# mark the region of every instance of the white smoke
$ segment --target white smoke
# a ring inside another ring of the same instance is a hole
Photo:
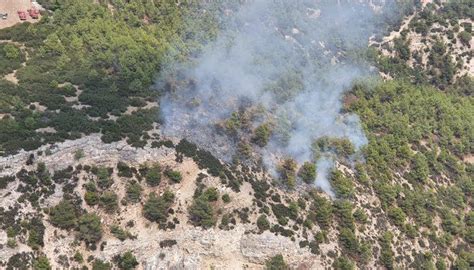
[[[327,156],[323,156],[318,160],[316,165],[318,169],[318,173],[316,178],[315,185],[320,188],[332,197],[335,197],[335,195],[328,180],[330,174],[332,169],[333,169],[334,160]]]
[[[209,150],[222,159],[229,161],[235,152],[236,139],[216,130],[215,125],[230,116],[241,107],[260,105],[269,113],[276,124],[276,130],[285,130],[285,140],[276,132],[267,146],[260,150],[270,170],[274,167],[275,156],[289,156],[300,162],[314,160],[311,144],[314,140],[325,136],[349,139],[358,151],[367,141],[356,115],[341,113],[342,104],[341,99],[354,80],[368,74],[368,67],[356,64],[345,55],[347,51],[366,47],[368,38],[375,33],[378,17],[372,8],[357,1],[335,1],[287,0],[283,1],[257,0],[248,2],[235,11],[226,12],[225,25],[219,35],[196,60],[191,67],[181,68],[176,79],[178,90],[164,92],[160,102],[164,123],[161,129],[164,135],[187,139]],[[332,158],[324,157],[316,161],[318,173],[316,185],[333,195],[327,178],[334,163]],[[253,120],[253,127],[265,120],[265,115]]]

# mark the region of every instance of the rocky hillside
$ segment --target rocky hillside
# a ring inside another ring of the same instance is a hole
[[[465,76],[471,76],[474,72],[472,28],[473,21],[472,4],[461,1],[453,1],[441,4],[442,1],[422,1],[416,12],[408,16],[397,30],[392,32],[381,40],[371,40],[371,45],[378,48],[384,55],[393,60],[400,59],[402,63],[415,70],[418,80],[426,80],[442,88],[446,88],[451,83]],[[397,65],[393,62],[387,65]],[[395,75],[393,71],[388,75]]]
[[[177,152],[172,145],[157,147],[132,148],[124,142],[104,144],[97,135],[59,144],[55,148],[45,147],[33,154],[24,153],[2,159],[4,165],[2,183],[2,213],[3,227],[2,243],[4,247],[1,259],[6,261],[18,251],[25,255],[39,249],[50,259],[51,266],[55,268],[69,268],[93,265],[96,260],[113,261],[116,256],[131,250],[143,269],[193,269],[214,267],[220,269],[245,267],[257,268],[269,257],[283,252],[295,265],[308,263],[313,264],[314,259],[309,249],[300,249],[297,244],[308,237],[301,220],[297,222],[299,206],[287,195],[251,174],[234,188],[223,182],[222,177],[214,176],[201,164]],[[267,195],[280,211],[281,218],[286,220],[287,226],[273,228],[274,234],[269,231],[271,223],[276,223],[276,217],[271,215],[269,206],[265,202],[267,215],[261,210]],[[99,227],[93,228],[91,224],[83,224],[86,213],[95,213]],[[260,216],[265,217],[266,223],[259,222],[261,229],[255,223]],[[15,265],[15,259],[9,259],[9,266]],[[169,202],[164,202],[164,196],[170,196]],[[299,203],[309,204],[310,198]],[[10,180],[8,175],[17,175]],[[17,263],[26,262],[22,258]],[[72,213],[64,212],[72,209]],[[38,212],[34,209],[44,209]],[[83,259],[79,260],[79,253]]]
[[[214,15],[229,11],[213,4],[173,3],[162,1],[44,1],[40,3],[49,10],[38,24],[22,24],[0,31],[0,88],[0,268],[5,269],[410,269],[474,269],[474,216],[472,195],[474,191],[474,114],[471,24],[474,7],[469,1],[434,2],[420,1],[399,25],[391,25],[396,30],[379,40],[371,40],[371,48],[340,54],[340,58],[368,63],[383,75],[354,82],[344,94],[342,111],[358,115],[368,143],[360,151],[361,158],[353,160],[354,146],[345,139],[325,137],[312,143],[314,153],[332,152],[336,166],[328,174],[331,194],[315,187],[315,180],[322,170],[309,161],[299,166],[292,158],[283,158],[273,173],[251,152],[271,135],[270,127],[248,127],[249,144],[238,146],[241,156],[225,163],[204,148],[185,139],[161,135],[162,120],[158,101],[161,97],[152,86],[156,71],[171,58],[192,59],[219,30],[219,21]],[[234,117],[223,125],[241,128],[244,117]],[[385,1],[368,1],[375,8]]]

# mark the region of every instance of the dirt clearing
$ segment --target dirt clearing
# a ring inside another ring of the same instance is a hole
[[[42,9],[40,5],[37,2],[28,0],[0,0],[0,14],[8,13],[7,19],[2,19],[0,16],[0,29],[6,28],[14,25],[18,23],[27,21],[32,23],[40,20],[38,19],[34,19],[30,17],[27,11],[28,9],[33,8],[40,10]],[[18,11],[24,11],[26,14],[26,20],[21,21],[18,14]]]

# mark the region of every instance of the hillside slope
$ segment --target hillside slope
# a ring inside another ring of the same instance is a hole
[[[177,71],[167,85],[154,85],[155,73],[172,61],[193,61],[209,41],[215,39],[222,26],[218,14],[230,14],[238,5],[219,6],[212,3],[168,3],[164,1],[65,1],[61,3],[45,0],[40,3],[49,10],[38,24],[27,23],[0,30],[0,73],[6,79],[0,79],[0,268],[15,269],[373,269],[471,269],[474,265],[474,217],[472,196],[474,189],[474,111],[472,71],[472,27],[473,3],[462,1],[422,5],[399,10],[407,13],[398,30],[377,41],[371,39],[369,48],[338,52],[334,61],[352,60],[365,63],[380,71],[383,78],[372,76],[354,82],[341,99],[343,112],[357,114],[368,141],[360,150],[360,158],[354,159],[354,145],[342,138],[322,137],[311,144],[315,155],[329,152],[336,163],[328,176],[332,194],[315,187],[314,181],[322,170],[309,162],[299,165],[292,158],[282,158],[275,172],[268,169],[256,150],[271,134],[271,126],[245,126],[246,117],[255,111],[244,109],[225,121],[222,129],[231,128],[249,144],[238,144],[238,154],[229,161],[219,160],[207,145],[197,145],[182,137],[162,136],[163,118],[160,112],[161,87],[179,96],[180,85],[190,82]]]

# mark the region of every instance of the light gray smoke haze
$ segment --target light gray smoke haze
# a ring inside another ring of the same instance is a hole
[[[324,156],[318,160],[316,165],[318,170],[318,173],[316,178],[315,185],[320,188],[332,197],[336,196],[331,188],[329,181],[327,180],[331,171],[333,167],[334,159],[333,161],[330,157]]]
[[[325,136],[349,139],[358,151],[367,141],[356,115],[341,113],[343,93],[348,90],[355,79],[368,75],[369,67],[358,64],[347,56],[347,52],[365,48],[369,37],[375,33],[379,17],[372,7],[362,1],[258,0],[245,3],[237,10],[225,10],[225,25],[214,42],[210,43],[192,67],[181,69],[179,80],[184,78],[191,81],[175,91],[165,92],[160,102],[164,123],[161,129],[165,136],[185,138],[209,150],[221,159],[230,161],[240,137],[250,136],[244,131],[232,137],[215,129],[217,125],[243,108],[258,107],[265,111],[250,119],[250,131],[265,121],[272,121],[274,133],[264,148],[255,147],[262,155],[268,169],[272,172],[279,157],[291,157],[300,163],[312,160],[317,164],[318,177],[315,184],[333,196],[328,179],[328,175],[334,163],[333,159],[326,156],[314,161],[311,145],[314,140]]]

